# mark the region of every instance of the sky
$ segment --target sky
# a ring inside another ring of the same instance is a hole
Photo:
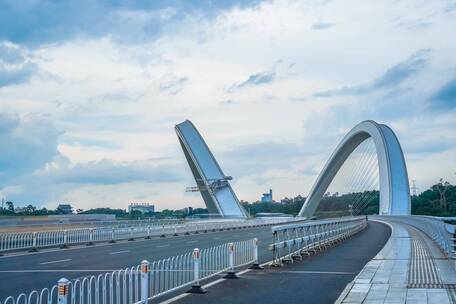
[[[21,205],[31,204],[53,208],[61,201],[83,209],[101,207],[126,208],[130,202],[148,202],[160,209],[204,206],[199,193],[185,193],[185,187],[195,185],[174,131],[174,124],[190,119],[200,131],[226,174],[233,176],[232,186],[241,200],[255,201],[271,187],[276,199],[307,194],[320,171],[342,137],[359,122],[369,119],[389,125],[396,133],[404,150],[410,180],[414,179],[420,192],[442,178],[456,184],[456,0],[330,1],[326,0],[220,1],[31,1],[0,0],[0,196]]]

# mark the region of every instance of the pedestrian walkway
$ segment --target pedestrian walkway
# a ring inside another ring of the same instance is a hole
[[[453,261],[446,258],[435,243],[422,232],[411,226],[394,221],[388,220],[387,224],[392,227],[392,235],[385,246],[363,269],[342,293],[336,303],[388,304],[413,303],[419,304],[423,303],[434,303],[443,304],[456,303],[455,291],[456,285],[456,272],[453,267]]]

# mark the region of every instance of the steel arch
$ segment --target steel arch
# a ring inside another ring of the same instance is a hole
[[[411,215],[411,210],[409,184],[407,170],[403,153],[399,142],[395,134],[388,126],[369,120],[360,123],[353,128],[341,141],[322,170],[310,192],[298,216],[311,217],[314,213],[323,195],[333,179],[345,161],[354,150],[366,139],[372,138],[375,144],[378,159],[380,187],[380,202],[379,211],[380,215]]]

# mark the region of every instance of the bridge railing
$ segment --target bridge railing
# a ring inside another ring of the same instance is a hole
[[[251,264],[258,265],[258,239],[252,239],[230,243],[227,243],[201,250],[196,248],[191,252],[152,262],[144,260],[141,264],[123,269],[92,276],[69,280],[62,278],[54,286],[40,290],[34,290],[28,294],[23,293],[16,297],[8,296],[1,304],[52,304],[56,303],[63,304],[101,303],[122,304],[143,303],[187,286],[192,286],[190,292],[203,292],[200,284],[201,280],[210,278],[224,272],[233,273],[235,268]]]
[[[14,233],[6,233],[0,234],[0,254],[10,251],[25,250],[35,251],[41,248],[50,247],[60,247],[64,248],[71,245],[84,244],[91,245],[97,242],[114,242],[120,240],[133,240],[136,238],[164,237],[168,235],[172,235],[196,233],[233,229],[255,227],[270,225],[287,222],[299,221],[303,219],[283,218],[272,218],[268,219],[239,220],[229,221],[188,222],[175,224],[171,222],[167,224],[159,225],[144,223],[144,225],[120,226],[69,229],[49,231],[28,232]]]
[[[273,253],[273,257],[272,266],[280,266],[286,262],[292,262],[296,259],[301,259],[303,255],[310,255],[347,238],[365,228],[367,224],[367,220],[364,215],[359,217],[355,217],[314,221],[296,224],[290,224],[272,227],[273,243],[268,247]]]
[[[109,227],[113,226],[120,227],[141,226],[150,225],[165,225],[176,224],[196,220],[193,218],[188,217],[186,218],[152,219],[154,218],[129,220],[122,219],[114,220],[80,220],[76,221],[70,220],[52,221],[26,222],[15,222],[11,225],[6,221],[0,221],[0,227],[4,229],[12,228],[14,229],[21,228],[22,230],[29,229],[36,231],[46,228],[46,229],[59,230],[75,228],[104,227]]]
[[[456,237],[456,226],[445,222],[448,221],[456,221],[455,217],[450,218],[448,217],[440,217],[426,216],[415,215],[411,216],[387,216],[388,220],[397,221],[408,224],[422,231],[434,241],[448,257],[452,259],[456,259],[456,243],[455,245]],[[383,216],[378,218],[385,217]]]

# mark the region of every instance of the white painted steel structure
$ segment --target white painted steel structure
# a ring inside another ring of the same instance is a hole
[[[194,125],[188,120],[174,126],[179,141],[196,182],[197,186],[196,190],[201,193],[203,199],[210,213],[219,214],[225,217],[233,217],[244,218],[249,216],[243,208],[230,185],[229,181],[231,177],[225,176],[215,158],[209,149],[206,143]]]
[[[379,166],[380,198],[380,202],[379,211],[380,215],[411,215],[411,208],[409,186],[407,170],[403,153],[399,142],[395,134],[388,126],[371,121],[363,121],[354,127],[341,141],[322,170],[308,196],[299,214],[301,216],[310,218],[316,210],[324,194],[335,176],[345,161],[354,150],[366,139],[372,138],[375,144]]]

